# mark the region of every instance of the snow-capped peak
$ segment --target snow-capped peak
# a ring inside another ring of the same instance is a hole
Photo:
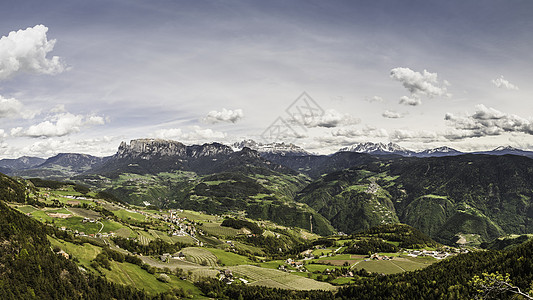
[[[379,142],[380,143],[367,142],[355,144],[351,146],[342,148],[338,151],[345,152],[353,152],[375,154],[391,154],[410,155],[411,151],[391,142],[387,144]]]
[[[522,150],[509,146],[500,146],[491,151],[498,151],[496,152],[505,151],[520,151]]]
[[[309,155],[310,153],[298,146],[291,143],[287,144],[283,142],[277,143],[266,143],[264,144],[250,139],[235,143],[231,146],[236,150],[239,150],[245,147],[255,150],[261,153],[267,153],[278,154],[287,155],[285,154],[294,155]]]

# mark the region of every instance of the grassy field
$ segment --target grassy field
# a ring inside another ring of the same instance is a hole
[[[248,259],[248,258],[231,252],[227,252],[223,250],[219,249],[210,248],[206,248],[206,251],[207,250],[216,256],[222,265],[227,266],[232,266],[246,264],[250,264],[253,262]]]
[[[90,268],[90,262],[101,252],[101,248],[88,243],[84,243],[83,245],[78,245],[60,240],[48,236],[49,241],[51,242],[52,246],[57,246],[70,255],[76,257],[85,268]]]
[[[146,216],[142,215],[142,214],[131,211],[128,211],[124,209],[122,209],[118,210],[112,211],[114,215],[123,220],[129,222],[142,222],[146,221]]]
[[[182,211],[184,212],[177,212],[176,215],[180,217],[195,221],[204,221],[202,222],[209,221],[216,221],[222,218],[211,215],[203,214],[198,212],[186,210]]]
[[[248,251],[251,253],[256,254],[260,256],[264,256],[265,254],[262,250],[262,249],[257,247],[245,244],[239,242],[233,241],[233,242],[235,246],[238,250],[247,251]]]
[[[22,206],[15,206],[16,209],[21,212],[25,214],[30,213],[31,213],[37,210],[37,209],[32,206],[28,205],[24,205]]]
[[[229,269],[236,274],[250,280],[250,285],[254,285],[286,289],[297,290],[313,290],[317,289],[324,290],[332,290],[336,288],[328,283],[320,282],[303,277],[290,274],[282,271],[257,267],[250,265],[240,265],[238,266],[230,267]]]
[[[281,265],[284,265],[285,263],[285,261],[283,260],[272,260],[274,261],[270,261],[258,264],[263,268],[276,269]]]
[[[102,220],[100,221],[104,226],[101,232],[103,233],[106,232],[115,232],[115,233],[122,228],[125,228],[125,226],[121,224],[114,221],[108,220]]]
[[[329,253],[333,253],[335,249],[331,248],[328,248],[324,249],[316,249],[312,251],[312,254],[315,256],[328,255]]]
[[[201,298],[199,289],[189,282],[178,279],[175,275],[169,275],[170,279],[169,283],[162,282],[156,279],[159,274],[150,274],[136,265],[128,263],[118,263],[113,261],[111,264],[112,271],[102,269],[107,279],[113,282],[125,285],[130,285],[140,289],[142,289],[151,294],[154,294],[168,291],[173,288],[180,287],[187,291],[190,291],[194,298]]]
[[[372,260],[362,261],[356,264],[354,268],[359,270],[363,268],[369,272],[378,273],[388,274],[392,274],[416,270],[424,268],[437,261],[436,259],[429,260],[425,258],[401,257],[396,257],[392,260],[386,261],[376,261]]]
[[[174,242],[172,243],[177,243],[177,242],[189,244],[195,245],[196,243],[196,241],[191,237],[187,235],[185,236],[172,236],[171,239]]]
[[[78,230],[79,232],[83,232],[86,234],[95,234],[100,230],[101,226],[99,223],[82,222],[83,218],[81,217],[70,217],[72,218],[62,219],[56,218],[54,222],[57,226],[61,227],[64,226],[72,230]]]

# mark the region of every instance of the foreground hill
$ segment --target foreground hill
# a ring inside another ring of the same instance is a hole
[[[87,274],[83,274],[75,264],[54,253],[46,236],[50,229],[46,226],[13,210],[6,205],[3,200],[25,202],[24,197],[20,198],[21,192],[24,196],[25,186],[0,174],[0,273],[0,299],[109,299],[113,298],[120,299],[148,299],[145,294],[132,288],[109,283],[102,278]]]
[[[375,163],[337,172],[331,173],[314,182],[301,191],[296,200],[307,204],[326,217],[339,230],[349,233],[383,223],[402,222],[411,225],[441,242],[453,243],[464,233],[473,234],[486,241],[507,233],[528,233],[533,231],[533,208],[531,200],[533,195],[533,160],[525,157],[508,155],[503,156],[463,155],[450,157],[392,159],[385,164]]]

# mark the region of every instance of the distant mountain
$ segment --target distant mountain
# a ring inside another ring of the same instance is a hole
[[[339,152],[350,152],[365,153],[377,155],[387,155],[394,154],[404,156],[414,156],[415,152],[404,148],[396,144],[392,143],[385,144],[381,143],[366,142],[362,143],[355,144],[351,146],[345,147],[340,149]]]
[[[45,159],[37,157],[32,157],[25,156],[15,159],[4,159],[0,160],[0,168],[5,168],[9,169],[16,170],[24,169],[33,167],[43,163]]]
[[[49,158],[40,164],[32,167],[18,170],[14,170],[9,174],[18,176],[27,177],[54,178],[58,179],[71,177],[80,174],[100,165],[109,158],[98,157],[86,154],[68,153],[61,153]]]
[[[452,156],[459,155],[464,154],[464,153],[454,149],[446,146],[436,148],[432,149],[428,149],[420,152],[415,153],[413,156],[420,157],[433,157]]]
[[[478,154],[497,155],[515,155],[524,156],[528,157],[533,158],[533,151],[529,151],[523,150],[509,146],[501,146],[489,151],[484,151],[474,152],[474,154]]]
[[[279,143],[269,143],[263,144],[250,139],[239,142],[237,142],[232,145],[234,149],[238,149],[239,150],[245,147],[247,147],[253,150],[258,151],[263,157],[266,154],[277,154],[285,156],[299,156],[310,155],[311,153],[298,146],[291,143],[287,144],[283,142]]]
[[[366,153],[376,155],[398,155],[406,157],[432,157],[453,156],[467,154],[446,146],[425,150],[418,152],[407,149],[393,143],[383,144],[385,143],[379,143],[367,142],[365,143],[360,143],[339,149],[339,152],[349,152]],[[533,158],[533,151],[528,151],[515,148],[508,146],[501,146],[489,151],[483,151],[471,152],[470,154],[502,155],[518,155]]]
[[[73,171],[80,172],[90,169],[104,162],[107,158],[92,156],[92,155],[72,153],[61,153],[49,158],[44,162],[36,167],[39,168],[49,168],[60,167],[67,168]]]

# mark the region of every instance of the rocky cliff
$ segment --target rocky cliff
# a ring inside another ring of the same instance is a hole
[[[217,143],[187,146],[177,141],[157,139],[137,139],[135,140],[131,140],[129,144],[122,142],[119,147],[117,152],[114,157],[117,159],[130,158],[128,159],[136,158],[147,159],[165,157],[171,157],[194,158],[214,156],[221,154],[226,155],[233,152],[230,147]]]

